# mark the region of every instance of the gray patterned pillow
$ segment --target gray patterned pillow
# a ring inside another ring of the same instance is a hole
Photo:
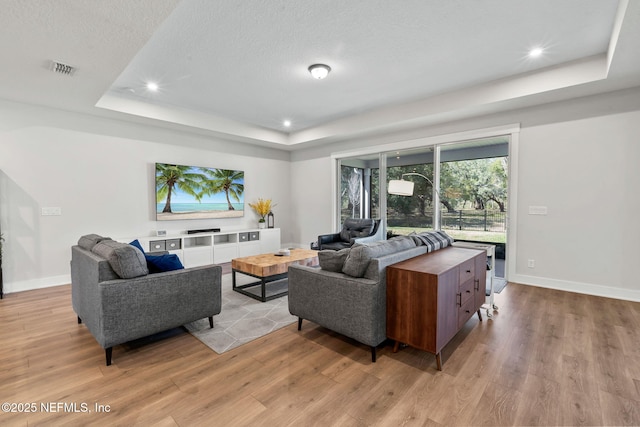
[[[144,276],[149,273],[146,260],[144,254],[138,249],[131,245],[111,240],[105,240],[98,243],[93,247],[92,252],[106,259],[109,263],[111,267],[119,277],[126,279]]]
[[[328,250],[323,250],[318,252],[319,264],[322,269],[328,271],[337,272],[341,272],[346,259],[350,252],[350,248],[346,248],[338,251]]]
[[[363,277],[367,267],[371,259],[369,246],[357,243],[352,246],[343,266],[342,271],[343,273],[353,277]]]
[[[102,241],[107,240],[112,240],[108,237],[103,237],[99,235],[95,234],[90,234],[81,236],[78,242],[78,246],[86,250],[91,251],[96,244]]]

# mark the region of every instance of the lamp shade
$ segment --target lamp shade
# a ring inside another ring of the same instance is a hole
[[[400,180],[390,180],[388,187],[388,193],[391,194],[405,196],[413,196],[414,184],[412,181]]]

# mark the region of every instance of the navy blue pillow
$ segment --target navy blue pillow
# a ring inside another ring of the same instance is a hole
[[[139,239],[133,240],[135,241],[130,242],[130,246],[131,245],[137,248],[144,254],[145,254],[145,252],[142,246],[138,240]]]
[[[181,262],[179,258],[176,254],[164,254],[162,255],[144,255],[147,261],[147,265],[150,273],[156,273],[184,269],[184,267]]]

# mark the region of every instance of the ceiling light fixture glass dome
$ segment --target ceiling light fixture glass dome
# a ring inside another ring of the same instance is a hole
[[[325,64],[314,64],[310,66],[309,66],[308,70],[315,79],[325,79],[331,70],[331,67]]]

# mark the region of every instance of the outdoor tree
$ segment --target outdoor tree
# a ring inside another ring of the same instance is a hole
[[[356,216],[356,207],[359,207],[361,198],[360,196],[361,192],[362,180],[362,173],[361,169],[352,168],[351,172],[349,176],[346,184],[348,200],[352,210],[351,216],[355,218]]]

